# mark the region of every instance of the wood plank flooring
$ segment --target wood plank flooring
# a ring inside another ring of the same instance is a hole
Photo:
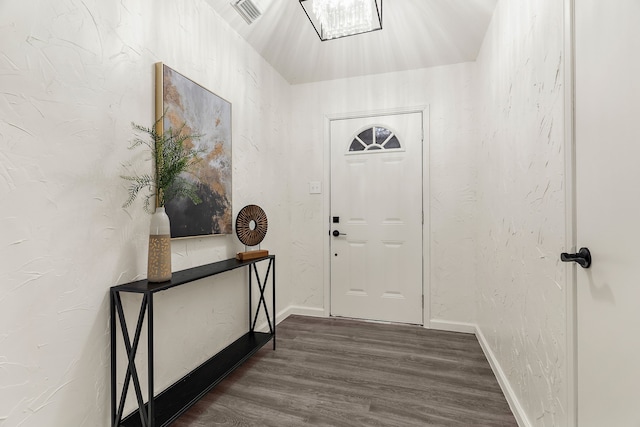
[[[278,325],[276,351],[268,344],[175,422],[172,427],[249,426],[329,426],[333,427],[352,426],[518,426],[474,335],[428,330],[420,327],[372,323],[333,318],[327,319],[291,316]]]

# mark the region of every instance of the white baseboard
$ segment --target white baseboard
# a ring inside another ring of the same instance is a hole
[[[424,326],[433,329],[452,332],[457,332],[475,334],[476,330],[476,325],[471,323],[460,322],[440,320],[431,320]]]
[[[277,313],[276,318],[276,325],[278,324],[287,318],[290,314],[291,306],[290,306],[286,308]],[[266,319],[259,324],[257,324],[255,329],[256,331],[267,332],[269,331],[269,328]]]
[[[295,315],[299,315],[313,317],[326,317],[324,308],[318,308],[298,306],[291,306],[287,308],[289,309],[289,313]]]
[[[312,317],[325,317],[324,313],[324,309],[296,306],[289,306],[277,313],[276,320],[277,325],[291,315],[300,315]],[[268,331],[269,329],[266,320],[263,321],[254,328],[258,331]]]
[[[291,315],[291,306],[289,306],[279,312],[278,313],[276,317],[276,324],[278,324],[284,320]]]
[[[507,377],[496,358],[488,342],[479,327],[475,326],[475,334],[486,357],[495,375],[504,395],[517,422],[520,427],[532,427],[533,425],[529,420],[516,395]]]

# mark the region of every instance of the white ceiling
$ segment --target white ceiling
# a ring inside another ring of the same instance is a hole
[[[438,66],[475,60],[495,7],[497,0],[383,0],[383,30],[371,33],[321,42],[297,0],[273,0],[263,16],[249,26],[232,7],[231,0],[206,0],[225,20],[291,84],[303,83],[355,76]]]

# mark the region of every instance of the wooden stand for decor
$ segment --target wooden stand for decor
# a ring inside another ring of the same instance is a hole
[[[239,239],[245,246],[255,246],[260,244],[266,235],[268,224],[265,212],[258,205],[248,205],[241,209],[236,220],[236,233]],[[236,259],[240,261],[247,261],[267,257],[269,254],[268,250],[257,249],[238,253]]]
[[[236,259],[240,261],[247,261],[256,259],[266,257],[270,254],[268,250],[253,250],[251,251],[241,252],[236,255]]]

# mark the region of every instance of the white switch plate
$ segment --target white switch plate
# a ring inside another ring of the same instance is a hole
[[[311,181],[313,182],[309,182],[309,194],[320,194],[322,193],[322,189],[321,182],[319,181]]]

